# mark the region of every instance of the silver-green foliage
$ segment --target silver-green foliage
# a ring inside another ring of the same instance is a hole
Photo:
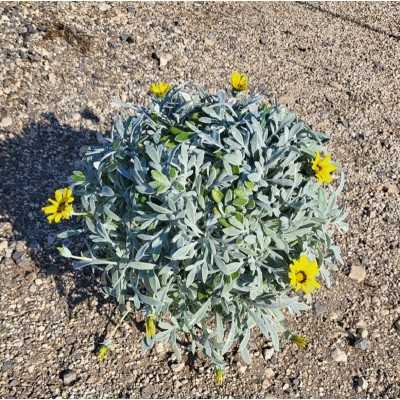
[[[92,266],[101,270],[105,293],[122,305],[129,303],[136,309],[157,317],[158,332],[155,337],[145,339],[145,347],[151,347],[155,341],[168,341],[179,356],[180,352],[177,340],[182,333],[191,338],[191,351],[203,350],[218,368],[224,365],[224,354],[237,342],[244,362],[250,362],[248,345],[252,328],[256,326],[279,349],[279,334],[283,331],[284,309],[294,314],[308,307],[292,295],[288,282],[288,268],[290,261],[303,253],[316,257],[324,280],[329,285],[329,268],[341,259],[339,249],[332,242],[331,226],[335,225],[345,230],[344,214],[336,202],[341,186],[336,191],[320,186],[310,171],[310,162],[316,151],[323,151],[324,134],[312,130],[294,115],[278,105],[266,106],[258,96],[229,96],[222,91],[212,96],[204,91],[175,87],[162,99],[154,98],[149,108],[135,108],[131,116],[117,120],[109,137],[87,151],[84,158],[85,168],[72,176],[75,197],[79,198],[85,223],[74,231],[66,231],[61,237],[77,233],[83,235],[85,246],[80,257],[73,256],[65,246],[60,250],[63,255],[76,260],[76,268]]]

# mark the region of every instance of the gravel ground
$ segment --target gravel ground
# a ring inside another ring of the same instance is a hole
[[[400,252],[399,137],[400,47],[400,5],[395,3],[131,3],[0,3],[0,397],[244,397],[397,398],[400,394],[400,312]],[[349,213],[350,233],[337,239],[343,250],[345,264],[335,275],[334,288],[320,290],[313,298],[313,311],[291,322],[292,329],[313,339],[306,352],[287,343],[280,354],[271,354],[263,337],[255,337],[253,365],[246,367],[232,354],[225,383],[220,387],[214,386],[210,364],[202,358],[187,358],[183,364],[177,364],[167,349],[160,348],[144,355],[140,351],[141,323],[125,323],[117,333],[115,348],[103,366],[98,364],[95,352],[99,342],[114,326],[118,318],[113,305],[103,300],[90,276],[73,274],[71,268],[52,251],[57,227],[48,227],[39,209],[56,186],[63,184],[79,158],[79,147],[94,140],[97,133],[109,130],[114,112],[113,98],[144,103],[148,85],[157,78],[173,82],[192,80],[214,89],[224,86],[233,68],[249,73],[253,90],[274,95],[314,127],[332,134],[331,151],[347,173],[347,186],[342,200]]]

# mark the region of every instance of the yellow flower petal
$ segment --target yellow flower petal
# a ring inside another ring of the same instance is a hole
[[[248,79],[247,75],[244,74],[237,71],[233,71],[231,75],[230,81],[231,81],[232,88],[237,91],[241,91],[249,89],[248,88]]]
[[[57,205],[48,205],[50,206],[43,207],[42,210],[46,215],[55,213],[57,210]]]
[[[150,89],[149,89],[152,94],[158,97],[162,97],[170,90],[171,86],[169,83],[163,82],[158,82],[150,85]]]
[[[109,347],[105,345],[102,345],[99,350],[98,353],[98,359],[100,363],[104,362],[106,358],[109,351]]]
[[[63,189],[59,189],[55,191],[55,199],[58,203],[59,202],[62,200],[64,191]]]
[[[320,283],[316,279],[316,277],[319,273],[319,269],[316,260],[311,260],[305,255],[301,255],[297,260],[293,260],[289,267],[288,275],[289,279],[290,286],[296,291],[302,291],[306,294],[308,294],[320,287]]]
[[[74,200],[73,193],[72,195],[72,190],[71,188],[67,188],[65,193],[64,198],[66,203],[72,203]]]
[[[290,338],[290,340],[300,348],[303,349],[305,349],[309,343],[309,341],[306,337],[297,335],[291,335]]]
[[[47,217],[49,223],[53,222],[58,223],[63,219],[70,219],[73,214],[73,209],[72,204],[74,200],[71,187],[70,189],[69,187],[65,188],[56,190],[54,195],[55,199],[48,199],[48,204],[41,209]]]
[[[330,184],[333,180],[331,173],[335,172],[337,167],[331,160],[331,156],[328,154],[321,158],[320,152],[317,152],[312,160],[311,167],[314,172],[317,179],[320,184]]]

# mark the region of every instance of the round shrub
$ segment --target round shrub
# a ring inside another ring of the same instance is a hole
[[[116,120],[110,136],[86,151],[83,170],[73,174],[74,213],[83,221],[75,229],[64,232],[60,238],[81,234],[84,245],[80,256],[75,256],[64,246],[59,248],[62,255],[73,259],[76,268],[93,267],[100,271],[104,292],[127,310],[142,310],[146,319],[145,348],[159,341],[168,342],[179,357],[180,352],[179,337],[184,334],[193,352],[200,350],[210,357],[217,370],[216,380],[221,381],[225,355],[236,343],[244,362],[250,362],[248,345],[252,328],[257,326],[278,351],[280,334],[284,333],[296,343],[305,345],[305,339],[290,333],[284,322],[284,312],[296,313],[308,307],[296,294],[309,294],[323,282],[329,286],[329,271],[340,259],[340,252],[331,239],[334,226],[345,229],[344,214],[336,201],[343,182],[334,190],[331,185],[336,168],[324,146],[328,136],[314,130],[278,104],[266,104],[260,96],[244,94],[248,83],[238,75],[232,75],[232,92],[221,91],[211,94],[202,89],[171,85],[162,82],[151,86],[153,95],[149,107],[132,108],[131,113]],[[53,201],[46,213],[56,212],[63,199],[60,193]]]

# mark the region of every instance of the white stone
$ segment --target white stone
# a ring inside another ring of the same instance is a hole
[[[285,383],[282,388],[283,391],[288,391],[290,387],[291,386],[287,383]]]
[[[11,126],[13,121],[12,120],[9,116],[5,117],[0,121],[0,128],[6,128],[10,126]]]
[[[160,54],[159,59],[160,68],[162,68],[166,66],[173,58],[172,54],[168,53],[162,53],[164,54]]]
[[[108,11],[111,7],[112,6],[106,3],[98,3],[98,5],[97,6],[100,11],[104,12]]]
[[[365,329],[367,326],[366,322],[363,320],[359,320],[356,324],[356,328],[361,329]]]
[[[72,115],[72,120],[76,122],[78,122],[81,118],[80,112],[79,114],[78,112],[73,114]]]
[[[214,34],[210,34],[205,38],[204,42],[207,47],[213,47],[216,43],[216,39]]]
[[[273,369],[271,368],[266,368],[264,374],[265,378],[268,379],[272,379],[275,375],[275,373]]]
[[[56,75],[53,73],[49,73],[48,75],[48,79],[49,83],[54,84],[56,81]]]
[[[8,243],[5,239],[5,241],[1,241],[0,244],[0,254],[4,252],[6,252],[6,251],[8,248]]]
[[[366,271],[364,267],[360,265],[352,265],[351,267],[351,271],[349,277],[353,280],[358,281],[356,282],[360,283],[365,280],[366,275]]]
[[[178,372],[182,371],[185,367],[185,364],[182,362],[177,364],[172,364],[171,369],[173,369],[174,372]]]
[[[274,353],[274,349],[272,348],[265,348],[263,352],[263,356],[266,361],[270,360],[273,357]]]
[[[339,349],[337,349],[332,352],[331,356],[334,361],[340,363],[347,363],[347,354],[343,351]]]
[[[360,328],[358,331],[359,334],[361,338],[366,339],[368,337],[369,333],[367,329],[365,328]]]
[[[392,194],[394,195],[399,194],[399,188],[396,184],[390,183],[386,185],[387,191],[387,193]]]
[[[264,379],[262,385],[265,389],[266,388],[270,387],[273,381],[275,374],[272,368],[267,368],[264,372]]]

